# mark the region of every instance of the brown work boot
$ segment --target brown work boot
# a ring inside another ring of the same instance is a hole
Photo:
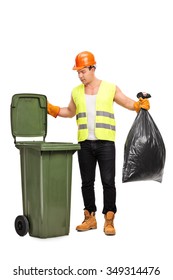
[[[114,216],[115,216],[114,212],[110,211],[109,211],[105,214],[105,218],[104,231],[106,235],[115,235],[116,232],[114,226],[113,219],[114,221]]]
[[[96,229],[97,227],[97,223],[95,218],[95,214],[93,211],[90,215],[90,212],[87,210],[85,210],[84,213],[85,218],[81,225],[78,225],[76,228],[76,230],[81,231],[86,231],[92,229]]]

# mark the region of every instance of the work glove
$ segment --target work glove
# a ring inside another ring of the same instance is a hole
[[[139,112],[141,108],[147,110],[151,109],[150,108],[150,104],[148,98],[152,97],[151,96],[151,95],[147,93],[139,92],[137,95],[137,96],[139,99],[139,101],[135,102],[134,105],[135,111],[138,113]]]
[[[58,116],[60,109],[60,107],[58,106],[52,105],[52,104],[48,102],[47,105],[47,113],[56,118]]]

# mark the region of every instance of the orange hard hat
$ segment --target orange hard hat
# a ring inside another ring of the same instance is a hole
[[[91,52],[85,51],[80,53],[76,56],[75,60],[75,64],[73,68],[73,70],[79,70],[85,67],[94,65],[96,64],[94,55]]]

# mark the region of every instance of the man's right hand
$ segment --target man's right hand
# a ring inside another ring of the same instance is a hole
[[[56,118],[58,116],[60,109],[60,107],[59,106],[55,106],[48,102],[47,105],[47,113]]]

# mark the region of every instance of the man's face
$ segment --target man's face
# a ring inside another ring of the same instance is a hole
[[[92,79],[93,75],[93,73],[92,68],[90,71],[88,67],[86,67],[82,69],[77,71],[78,72],[78,76],[81,82],[85,85],[89,83]]]

